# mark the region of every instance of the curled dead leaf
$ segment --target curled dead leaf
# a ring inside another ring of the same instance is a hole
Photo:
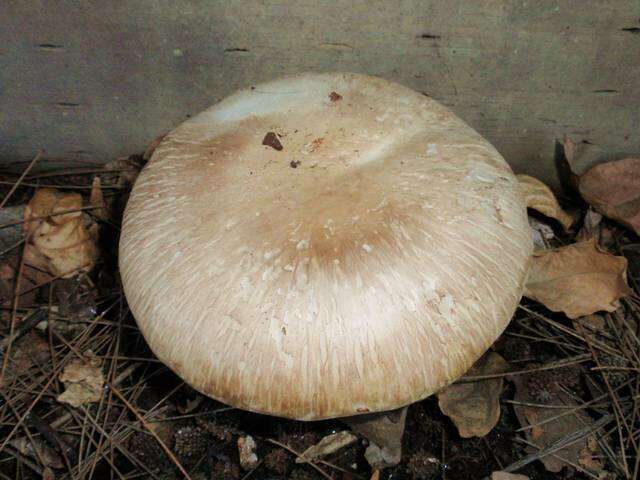
[[[408,407],[403,407],[392,411],[373,413],[342,418],[343,422],[347,424],[353,432],[363,436],[368,440],[369,444],[365,451],[365,458],[373,469],[382,469],[400,464],[402,453],[402,437],[405,427]]]
[[[594,241],[591,240],[570,245],[553,250],[534,254],[531,268],[525,289],[524,295],[541,303],[551,310],[563,312],[570,318],[575,318],[604,310],[611,312],[619,307],[619,299],[632,293],[626,279],[627,260],[623,257],[615,256],[601,250]]]
[[[598,145],[585,140],[574,142],[569,137],[565,137],[563,143],[563,149],[566,165],[569,169],[575,181],[572,185],[576,187],[580,176],[591,167],[599,163],[610,154]]]
[[[62,193],[54,189],[44,188],[36,191],[25,210],[25,233],[30,241],[29,246],[33,247],[29,253],[29,264],[36,267],[50,272],[57,276],[68,278],[81,271],[89,271],[95,263],[97,254],[95,223],[86,215],[79,211],[82,207],[82,199],[80,195],[75,193]]]
[[[636,234],[640,234],[640,158],[628,158],[620,160],[598,164],[590,169],[579,178],[579,191],[583,198],[598,211],[604,215],[619,222],[634,231]]]
[[[503,384],[503,378],[499,377],[470,382],[454,384],[437,393],[440,410],[453,421],[457,428],[461,437],[466,438],[476,436],[481,437],[487,435],[498,422],[500,414],[500,405],[499,400]],[[466,375],[471,376],[501,373],[508,371],[508,364],[498,353],[490,352],[478,360]]]
[[[573,222],[573,217],[561,208],[555,196],[549,187],[539,180],[527,175],[517,175],[520,185],[527,207],[537,211],[548,217],[556,219],[563,227],[566,231],[570,228]]]
[[[576,145],[569,137],[564,137],[562,144],[562,152],[564,155],[561,154],[556,157],[556,165],[559,178],[562,185],[567,191],[574,193],[578,192],[578,176],[576,173],[576,156],[578,160],[582,159],[581,150],[582,150],[581,145]]]
[[[65,391],[57,397],[58,401],[78,407],[86,403],[96,402],[100,400],[105,380],[102,372],[96,360],[76,359],[67,364],[59,378],[64,383]]]

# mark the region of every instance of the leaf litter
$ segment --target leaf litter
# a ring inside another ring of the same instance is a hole
[[[626,258],[609,254],[591,240],[570,245],[534,254],[532,264],[526,285],[524,295],[541,303],[551,310],[563,312],[571,319],[601,311],[613,311],[620,307],[619,299],[632,294],[626,278],[627,262]]]
[[[21,283],[16,313],[0,311],[0,340],[8,340],[12,321],[18,326],[37,308],[47,309],[46,319],[14,341],[4,371],[4,397],[0,399],[0,471],[13,475],[18,465],[35,478],[107,478],[97,472],[111,472],[119,477],[187,478],[235,479],[246,478],[411,478],[420,479],[497,478],[633,478],[637,475],[638,387],[638,320],[637,266],[629,265],[638,244],[629,222],[618,217],[622,203],[617,196],[603,207],[603,196],[592,197],[587,192],[590,176],[573,174],[574,183],[592,207],[578,215],[575,203],[565,210],[548,187],[534,179],[520,177],[529,207],[543,214],[531,222],[539,237],[527,292],[532,300],[524,300],[507,331],[464,378],[437,395],[409,407],[401,462],[397,467],[371,471],[364,457],[368,444],[335,421],[300,423],[233,410],[190,389],[158,362],[147,348],[124,303],[115,265],[117,227],[129,190],[141,168],[158,144],[158,138],[145,154],[119,159],[103,168],[86,173],[42,177],[62,187],[54,192],[25,185],[37,181],[40,174],[31,172],[11,196],[16,205],[5,205],[0,214],[14,209],[13,237],[6,236],[0,267],[0,290],[7,306],[14,302],[18,278]],[[42,423],[28,420],[33,413]],[[80,188],[68,190],[64,182]]]
[[[74,407],[79,407],[87,403],[98,402],[102,397],[102,390],[105,382],[99,360],[95,359],[75,359],[68,363],[65,367],[59,379],[64,385],[65,391],[56,398],[60,402],[67,403]]]
[[[576,388],[580,380],[580,370],[574,367],[563,370],[560,375],[546,371],[533,372],[525,376],[514,376],[512,380],[516,389],[514,410],[524,430],[526,438],[533,445],[528,448],[530,453],[548,447],[575,431],[590,423],[591,419],[583,410],[576,408],[580,405],[574,400],[571,390]],[[582,439],[541,458],[547,470],[557,473],[565,467],[567,460],[573,463],[578,463],[584,451],[588,451],[590,444],[587,437]],[[561,411],[566,414],[558,416]],[[552,406],[561,408],[546,408]]]
[[[598,164],[587,171],[579,179],[579,191],[586,202],[603,215],[620,223],[640,235],[640,158],[627,158],[620,160]]]
[[[81,271],[89,271],[95,264],[98,254],[96,243],[97,233],[97,225],[82,211],[83,203],[81,195],[76,193],[62,193],[54,189],[44,188],[37,190],[27,205],[24,213],[25,219],[24,227],[27,244],[30,265],[43,269],[58,277],[70,277]]]
[[[560,206],[555,196],[549,187],[539,180],[527,175],[519,175],[517,176],[527,207],[537,211],[550,218],[556,219],[565,230],[571,228],[574,221],[573,217]]]
[[[440,410],[452,420],[456,426],[461,437],[466,438],[475,436],[482,437],[488,434],[498,422],[500,415],[500,397],[503,385],[503,377],[498,377],[466,383],[456,383],[444,389],[437,394]],[[466,375],[482,375],[503,373],[509,371],[509,365],[498,353],[489,352],[476,362],[472,368],[468,371]]]

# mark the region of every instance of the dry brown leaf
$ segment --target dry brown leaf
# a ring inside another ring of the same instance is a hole
[[[579,383],[580,368],[567,368],[562,370],[530,372],[526,375],[516,375],[511,378],[516,387],[514,410],[522,427],[530,427],[525,430],[525,435],[529,441],[541,449],[547,447],[592,423],[592,419],[581,409],[550,421],[551,417],[557,417],[559,413],[558,409],[544,407],[551,405],[564,405],[570,408],[579,406],[573,398],[563,390],[576,388]],[[584,454],[583,450],[589,446],[588,438],[583,438],[555,452],[540,458],[548,471],[559,472],[566,464],[560,457],[576,464]],[[528,452],[533,453],[538,449],[531,447],[527,447]],[[527,369],[533,369],[538,365],[527,365]]]
[[[576,156],[579,160],[584,156],[580,154],[581,148],[577,145],[569,138],[565,137],[562,144],[564,156],[559,154],[556,160],[556,165],[560,181],[564,188],[572,193],[578,191],[578,181],[579,177],[576,173]]]
[[[493,472],[491,476],[491,480],[529,480],[529,477],[525,475],[517,474],[510,473],[501,471],[496,471],[498,472]]]
[[[45,188],[37,190],[25,210],[25,231],[33,248],[30,253],[29,264],[40,269],[45,269],[57,276],[68,278],[81,271],[89,271],[93,266],[97,257],[97,249],[94,231],[95,223],[81,211],[77,211],[82,207],[82,199],[80,195],[75,193],[62,193],[53,189]],[[59,214],[66,211],[70,213]]]
[[[562,169],[568,169],[571,175],[571,180],[570,185],[577,191],[579,176],[591,167],[601,162],[603,158],[605,158],[610,154],[599,145],[583,140],[578,142],[574,142],[566,136],[563,143],[564,159],[564,166],[561,158],[557,158],[561,162],[556,166],[561,170],[558,172],[562,177],[563,172]]]
[[[599,450],[597,442],[594,437],[587,437],[587,445],[584,449],[580,451],[580,456],[578,460],[579,465],[590,471],[597,472],[599,473],[603,471],[603,467],[604,467],[602,459],[597,457],[596,454]]]
[[[601,250],[593,240],[570,245],[553,250],[534,254],[531,268],[525,289],[524,295],[543,304],[550,310],[563,312],[571,319],[604,310],[610,312],[619,307],[619,299],[632,293],[627,283],[626,276],[627,260],[623,257],[615,256]]]
[[[348,425],[352,431],[366,438],[369,443],[364,455],[370,466],[375,469],[382,469],[400,464],[402,453],[402,435],[405,428],[408,407],[403,407],[392,411],[373,413],[342,418],[342,421]]]
[[[353,443],[357,440],[357,437],[348,431],[341,431],[336,433],[326,436],[316,444],[306,449],[295,461],[297,463],[304,463],[322,458],[335,452]]]
[[[11,306],[13,297],[16,293],[17,283],[17,273],[20,268],[21,256],[25,259],[20,280],[19,307],[29,307],[38,305],[37,294],[37,286],[47,283],[53,278],[48,272],[47,263],[44,259],[35,260],[32,253],[33,245],[20,246],[19,244],[24,238],[22,219],[24,221],[26,205],[17,207],[7,207],[0,210],[0,222],[5,223],[19,222],[19,224],[0,230],[0,249],[7,251],[0,268],[0,300],[3,306]]]
[[[603,163],[595,166],[590,169],[580,177],[579,188],[582,197],[599,212],[608,217],[617,221],[633,230],[636,234],[640,234],[640,158],[627,158],[621,160]]]
[[[524,175],[517,175],[520,185],[527,207],[537,211],[548,217],[556,219],[563,227],[566,231],[570,228],[573,222],[573,217],[562,209],[558,203],[556,198],[552,191],[541,181],[530,176]]]
[[[90,205],[95,206],[101,207],[92,210],[93,215],[101,220],[106,221],[110,220],[111,216],[109,209],[105,201],[104,196],[102,191],[102,187],[100,177],[95,176],[93,180],[92,185],[90,196]]]
[[[96,402],[100,400],[104,383],[104,376],[96,360],[76,359],[70,362],[65,367],[59,379],[64,383],[65,391],[57,397],[58,401],[78,407],[86,403]]]
[[[503,377],[488,379],[465,383],[454,384],[437,393],[440,410],[446,415],[450,417],[458,429],[460,436],[464,438],[475,436],[482,437],[489,433],[497,423],[500,415],[500,406],[499,399],[502,389]],[[466,375],[471,376],[503,373],[508,370],[508,364],[501,356],[494,352],[490,352],[479,359]]]

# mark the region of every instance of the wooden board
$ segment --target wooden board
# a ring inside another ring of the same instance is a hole
[[[106,2],[20,0],[0,3],[0,163],[27,160],[40,148],[46,148],[50,156],[88,162],[102,162],[143,149],[150,140],[238,88],[286,74],[305,71],[343,70],[372,74],[399,81],[446,104],[493,143],[517,171],[536,175],[549,182],[556,178],[553,157],[555,140],[565,135],[600,146],[609,158],[640,151],[639,119],[640,81],[640,2],[619,0],[507,1],[337,0],[333,1],[179,0],[170,3],[153,0]]]

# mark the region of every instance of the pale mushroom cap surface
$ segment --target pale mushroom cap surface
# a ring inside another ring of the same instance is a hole
[[[179,126],[165,137],[136,181],[125,214],[120,245],[120,267],[127,300],[144,336],[157,357],[200,392],[238,408],[302,420],[311,420],[390,410],[423,399],[461,376],[504,330],[520,300],[532,249],[525,207],[515,176],[500,154],[476,132],[439,103],[406,87],[377,78],[350,74],[310,74],[285,79],[242,90]],[[267,132],[277,133],[282,151],[262,144]]]

